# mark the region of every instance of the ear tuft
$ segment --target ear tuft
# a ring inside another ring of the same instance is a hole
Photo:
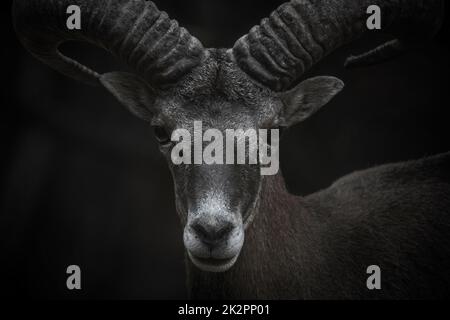
[[[152,117],[152,113],[149,108],[152,107],[154,96],[153,90],[138,76],[130,73],[122,72],[112,72],[104,74],[100,77],[100,81],[105,88],[123,105],[134,115],[146,121],[150,121]]]
[[[282,119],[283,126],[291,126],[303,121],[312,115],[325,105],[337,94],[344,88],[344,83],[339,79],[334,77],[322,76],[308,79],[302,82],[297,86],[283,95],[281,98],[284,104]]]

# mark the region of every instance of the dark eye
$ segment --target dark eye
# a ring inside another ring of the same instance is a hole
[[[161,144],[166,144],[170,142],[170,138],[169,134],[165,128],[161,126],[153,126],[153,128],[157,141]]]

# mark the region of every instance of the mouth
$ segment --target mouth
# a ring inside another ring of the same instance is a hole
[[[217,273],[224,272],[230,269],[234,265],[238,258],[239,254],[238,254],[231,258],[222,259],[212,258],[200,258],[193,255],[188,251],[189,258],[190,258],[194,265],[204,271]]]

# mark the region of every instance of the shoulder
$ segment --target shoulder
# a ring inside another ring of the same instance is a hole
[[[414,185],[429,182],[436,182],[450,183],[450,152],[441,154],[416,160],[412,160],[403,162],[387,164],[360,171],[355,172],[339,179],[330,186],[331,189],[338,188],[359,190],[362,191],[366,189],[405,187],[409,185]]]
[[[308,196],[304,199],[315,207],[323,211],[338,212],[340,207],[350,212],[355,210],[359,213],[377,210],[382,206],[386,209],[396,207],[411,208],[411,206],[422,206],[433,202],[437,199],[442,199],[444,203],[450,202],[450,152],[434,156],[405,162],[386,164],[369,169],[355,172],[339,179],[328,188]]]

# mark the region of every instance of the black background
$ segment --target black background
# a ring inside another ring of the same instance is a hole
[[[2,85],[1,132],[0,255],[1,295],[11,297],[60,298],[144,298],[169,299],[186,297],[182,230],[175,211],[171,177],[148,125],[130,115],[104,89],[88,87],[61,76],[35,60],[21,47],[14,34],[10,19],[10,3],[5,3],[1,12],[2,34]],[[373,35],[338,50],[313,69],[308,75],[333,75],[341,78],[346,84],[345,90],[314,117],[288,131],[282,143],[281,164],[290,190],[301,196],[326,187],[341,175],[383,163],[412,159],[450,150],[449,127],[449,73],[448,22],[431,45],[396,60],[378,66],[356,70],[346,70],[342,67],[345,56],[374,46],[387,37],[380,35]],[[155,3],[186,27],[208,47],[231,47],[237,39],[284,1],[243,0],[235,2],[223,0],[160,0]],[[100,50],[79,44],[67,44],[64,51],[102,72],[123,69],[122,65]],[[66,290],[66,267],[74,263],[82,268],[82,291]]]

